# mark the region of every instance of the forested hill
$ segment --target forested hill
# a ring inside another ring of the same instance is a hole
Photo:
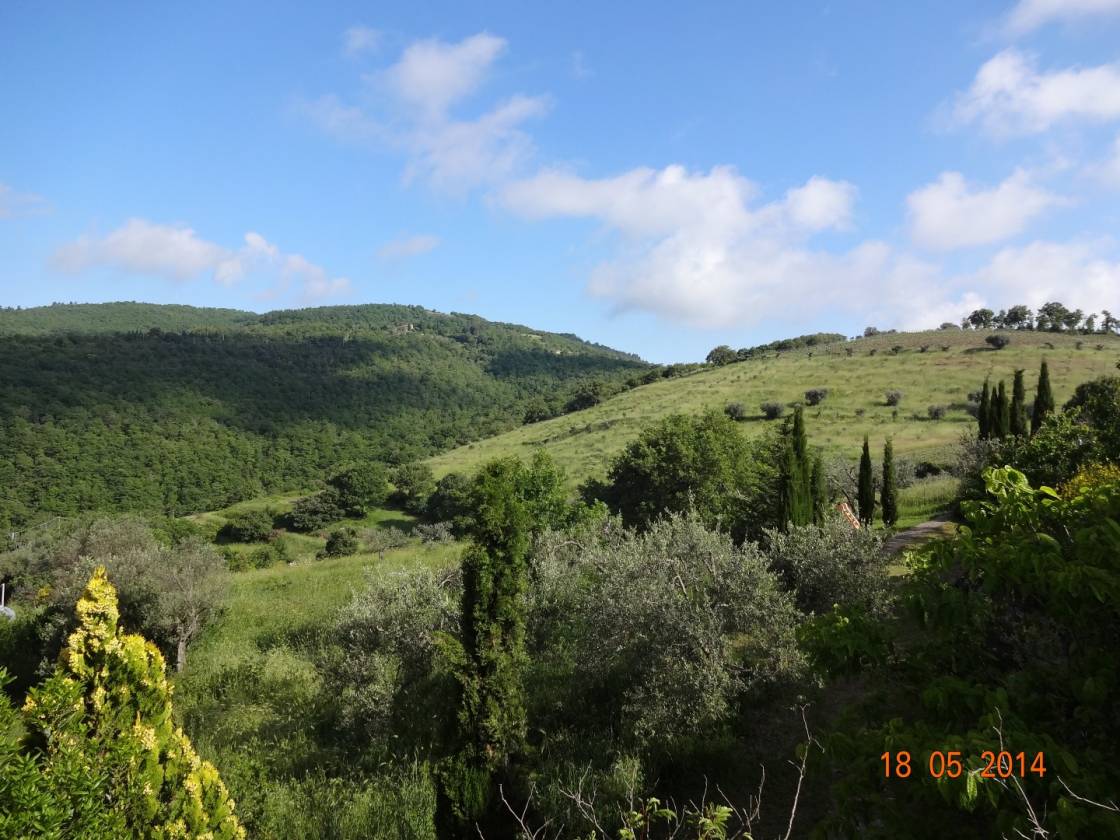
[[[24,310],[0,309],[0,527],[16,526],[48,516],[88,510],[137,510],[180,514],[214,508],[263,493],[312,485],[338,464],[360,458],[404,462],[519,426],[529,411],[548,416],[579,402],[580,394],[610,392],[635,382],[650,367],[634,356],[560,335],[460,314],[442,314],[418,307],[375,305],[280,311],[260,315],[237,311],[124,303],[61,305]]]

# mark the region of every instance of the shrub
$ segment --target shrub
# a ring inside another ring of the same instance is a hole
[[[814,388],[807,390],[804,394],[804,398],[807,405],[812,406],[818,405],[825,400],[829,393],[829,388]]]
[[[865,416],[866,412],[866,408],[858,408],[854,410],[855,417],[861,417]]]
[[[894,345],[891,349],[892,354],[897,355],[901,353],[905,348],[901,345]]]
[[[939,421],[943,419],[947,412],[947,407],[944,405],[930,405],[927,409],[927,413],[930,420]]]
[[[766,419],[771,420],[778,419],[784,414],[785,410],[784,404],[777,402],[770,401],[764,402],[760,405],[760,409]]]
[[[735,421],[742,421],[747,419],[747,411],[744,405],[739,402],[730,403],[725,407],[724,412],[729,418]]]
[[[531,671],[526,684],[536,689],[531,701],[546,731],[592,737],[605,752],[651,745],[666,750],[673,743],[718,730],[734,717],[736,708],[751,708],[750,699],[797,675],[801,666],[793,635],[801,617],[755,545],[736,546],[727,536],[710,530],[693,514],[675,514],[657,521],[642,535],[619,527],[617,521],[572,532],[544,534],[536,551],[537,582],[530,593],[528,629]]]
[[[368,529],[361,537],[366,551],[378,553],[379,559],[383,560],[385,551],[403,547],[408,544],[408,536],[403,530],[393,527]]]
[[[320,558],[349,556],[357,553],[359,549],[358,536],[356,529],[349,527],[344,527],[332,531],[328,536],[325,547],[316,556]]]
[[[900,405],[904,395],[902,391],[897,389],[890,389],[885,394],[885,402],[887,406],[896,406]]]
[[[692,509],[711,527],[724,527],[741,539],[751,527],[758,529],[776,523],[777,455],[773,439],[747,441],[732,421],[717,412],[699,416],[673,415],[648,427],[611,462],[606,482],[588,489],[584,500],[599,499],[620,515],[627,526],[645,529],[667,512],[681,512]]]
[[[393,495],[394,501],[407,511],[416,515],[424,515],[426,508],[429,498],[437,487],[432,470],[428,465],[421,463],[409,463],[396,467],[392,473],[392,480],[396,489]]]
[[[387,471],[383,464],[373,462],[345,466],[335,471],[328,480],[328,485],[334,492],[334,500],[347,516],[361,517],[368,509],[381,505],[387,497],[389,491]]]
[[[245,837],[230,798],[214,766],[202,760],[172,718],[171,693],[161,653],[141,636],[120,633],[117,596],[102,567],[97,567],[75,609],[81,620],[52,676],[28,695],[21,728],[6,697],[0,696],[0,753],[4,758],[4,783],[0,785],[0,820],[5,836],[144,837],[205,837],[228,840]],[[0,684],[8,681],[0,668]]]
[[[985,338],[985,342],[991,346],[994,350],[1001,350],[1010,344],[1011,339],[1005,335],[989,335]]]
[[[889,560],[882,550],[882,538],[870,528],[853,529],[845,519],[829,518],[823,526],[812,525],[790,528],[787,532],[771,531],[766,532],[766,555],[772,568],[780,575],[785,585],[793,594],[799,608],[804,612],[825,613],[835,604],[845,607],[857,606],[874,614],[886,614],[890,603],[890,591],[886,570]]]
[[[242,512],[230,517],[218,533],[218,537],[224,541],[249,543],[254,542],[263,542],[269,539],[272,533],[273,517],[268,511],[261,509],[255,509]]]
[[[345,517],[347,512],[343,506],[338,492],[333,488],[296,500],[291,511],[284,517],[284,521],[289,529],[299,532],[309,532],[318,530]]]
[[[424,523],[417,526],[415,530],[416,534],[424,544],[446,543],[452,541],[452,526],[450,522],[443,521],[434,523]]]

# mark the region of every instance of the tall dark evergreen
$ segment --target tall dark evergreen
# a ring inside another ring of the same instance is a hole
[[[814,521],[814,504],[812,482],[812,470],[802,408],[798,406],[785,433],[780,489],[780,522],[783,528],[789,525],[799,526],[810,524]]]
[[[981,440],[988,440],[991,436],[991,412],[992,408],[991,391],[989,381],[985,379],[981,393],[979,408],[977,416],[979,428],[979,436]]]
[[[1010,403],[1007,392],[1005,381],[1000,380],[993,403],[992,419],[993,421],[991,437],[999,439],[1007,438],[1010,432]]]
[[[822,457],[819,452],[813,459],[811,474],[812,522],[817,525],[824,525],[827,514],[829,499],[827,481]]]
[[[1027,436],[1029,428],[1029,422],[1026,408],[1024,378],[1024,372],[1021,368],[1015,371],[1014,376],[1010,409],[1010,418],[1009,431],[1012,436],[1021,437]]]
[[[896,475],[893,460],[893,444],[889,437],[884,446],[881,495],[882,516],[884,524],[892,528],[898,520]]]
[[[859,471],[858,490],[858,515],[861,522],[865,525],[869,525],[873,522],[875,502],[873,471],[868,439],[865,435]]]
[[[1051,387],[1047,361],[1043,360],[1041,364],[1035,400],[1031,417],[1030,429],[1032,435],[1038,431],[1046,417],[1054,413],[1055,403]]]
[[[471,826],[487,823],[495,807],[495,788],[512,757],[522,750],[526,733],[526,707],[523,676],[526,663],[524,597],[527,578],[527,559],[532,523],[531,508],[524,496],[524,467],[517,459],[506,458],[485,465],[474,480],[470,493],[473,515],[470,526],[471,545],[464,551],[461,563],[463,583],[460,620],[460,640],[441,636],[440,646],[459,684],[459,700],[453,753],[440,764],[438,818],[442,837],[472,836]]]

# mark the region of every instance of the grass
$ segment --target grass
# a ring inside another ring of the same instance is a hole
[[[942,475],[919,480],[909,486],[898,490],[898,506],[899,518],[895,528],[904,529],[929,520],[938,514],[946,510],[955,498],[959,485],[959,479],[952,476]]]
[[[453,471],[469,472],[491,458],[511,455],[527,458],[541,446],[566,470],[572,486],[589,477],[604,475],[610,460],[646,425],[675,412],[696,413],[740,402],[759,415],[740,424],[745,435],[756,436],[779,421],[764,421],[758,408],[763,401],[798,402],[808,388],[827,387],[830,394],[821,405],[805,409],[810,440],[830,453],[856,459],[864,434],[877,450],[886,437],[893,437],[896,455],[910,457],[933,456],[956,444],[962,434],[975,426],[966,409],[967,394],[979,388],[986,377],[1011,381],[1015,368],[1025,368],[1028,396],[1033,390],[1040,362],[1046,357],[1058,403],[1068,399],[1077,384],[1115,371],[1120,337],[1014,332],[1006,350],[993,351],[985,343],[986,332],[949,330],[887,335],[736,363],[680,378],[664,380],[621,393],[593,408],[522,427],[427,459],[438,477]],[[891,388],[905,393],[898,410],[885,404],[884,393]],[[932,404],[949,407],[943,420],[929,420],[927,410]]]

